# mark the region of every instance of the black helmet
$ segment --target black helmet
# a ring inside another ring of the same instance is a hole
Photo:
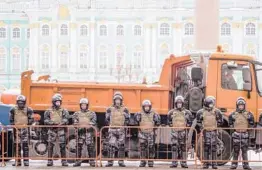
[[[243,110],[239,110],[241,111],[245,110],[246,106],[246,102],[244,98],[243,97],[239,97],[236,102],[236,107],[238,111],[239,109],[238,105],[239,106],[240,105],[244,105],[244,109]]]
[[[53,106],[57,107],[55,103],[57,102],[55,101],[60,101],[62,105],[62,100],[61,96],[60,96],[56,94],[54,96],[53,94],[52,101]],[[59,107],[60,107],[60,106],[59,105]]]
[[[177,108],[177,104],[178,102],[182,103],[182,108],[184,104],[184,97],[180,95],[178,96],[176,96],[175,101],[175,105]]]
[[[17,106],[20,108],[23,108],[25,106],[26,102],[26,97],[23,95],[18,95],[16,99]]]
[[[88,99],[86,98],[81,98],[79,102],[80,106],[81,111],[82,110],[81,106],[82,104],[86,104],[87,106],[86,111],[88,109],[89,103]]]
[[[123,97],[122,93],[118,91],[114,93],[113,100],[114,105],[115,105],[115,101],[116,99],[120,99],[121,103],[119,104],[122,105]]]
[[[208,108],[209,109],[213,109],[213,108],[215,104],[215,98],[213,96],[209,96],[205,98],[204,101],[204,107]]]
[[[152,104],[151,101],[146,99],[147,100],[143,100],[142,104],[142,108],[144,112],[149,113],[150,112],[152,108]],[[146,106],[149,106],[149,110],[147,112],[145,109]]]

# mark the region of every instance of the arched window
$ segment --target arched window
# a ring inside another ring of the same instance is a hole
[[[185,25],[185,35],[193,35],[194,33],[194,25],[192,23],[188,23],[186,24]]]
[[[19,71],[21,67],[21,52],[19,48],[18,47],[14,47],[13,49],[12,47],[12,67],[13,65],[12,69],[15,71]]]
[[[133,59],[132,60],[132,65],[134,69],[140,69],[142,68],[141,64],[142,66],[142,61],[141,63],[143,56],[143,49],[141,45],[138,45],[134,47]]]
[[[1,27],[0,30],[0,38],[6,38],[6,28]]]
[[[168,45],[165,43],[163,43],[160,47],[160,57],[161,55],[160,62],[160,66],[162,67],[166,58],[168,58],[170,54]]]
[[[142,29],[140,25],[135,25],[134,30],[134,35],[137,36],[141,36],[142,34]]]
[[[49,45],[45,44],[43,46],[42,44],[41,50],[41,54],[40,52],[41,56],[41,67],[43,70],[51,68],[50,67],[50,52]]]
[[[7,57],[6,54],[7,56],[6,49],[4,47],[0,47],[0,71],[5,71],[6,69],[6,63]]]
[[[124,54],[125,56],[124,51],[124,46],[122,45],[117,45],[116,48],[116,64],[117,68],[123,67],[124,63]]]
[[[106,46],[104,45],[100,45],[99,50],[99,68],[102,69],[106,69],[108,66],[107,67],[108,63],[108,50]]]
[[[79,63],[80,69],[87,69],[88,67],[88,46],[86,45],[81,45],[79,49]]]
[[[221,26],[221,35],[224,36],[230,36],[231,34],[231,27],[229,23],[223,23]]]
[[[124,35],[124,29],[123,25],[118,25],[117,28],[117,35],[120,36]]]
[[[62,24],[60,30],[60,35],[65,36],[69,35],[68,34],[68,26],[66,24]]]
[[[67,69],[70,67],[68,66],[69,60],[68,62],[69,58],[69,51],[67,46],[63,45],[62,45],[59,50],[60,62],[60,68],[63,69]]]
[[[45,25],[42,26],[42,36],[49,36],[49,26],[45,24]]]
[[[105,25],[101,25],[100,28],[100,36],[107,36],[107,26]]]
[[[20,34],[20,28],[19,28],[15,27],[17,28],[13,28],[13,39],[19,39],[21,35]]]
[[[29,48],[25,48],[24,50],[25,64],[25,70],[28,70],[29,68]]]
[[[163,36],[169,36],[170,34],[170,28],[169,24],[166,23],[162,23],[160,26],[160,35]]]
[[[256,33],[256,27],[254,23],[247,23],[246,26],[246,35],[255,35]]]
[[[88,27],[85,25],[81,25],[80,28],[80,36],[87,36],[88,34]]]

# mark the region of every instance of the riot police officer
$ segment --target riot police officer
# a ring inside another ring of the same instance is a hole
[[[95,151],[94,136],[95,131],[94,130],[95,125],[96,127],[96,122],[97,120],[95,112],[92,111],[88,109],[89,107],[89,102],[87,98],[81,98],[79,104],[80,102],[80,111],[75,112],[73,116],[73,121],[74,125],[79,125],[78,130],[78,136],[77,140],[78,144],[77,149],[77,158],[81,158],[83,145],[86,144],[87,146],[88,154],[89,158],[94,158],[96,155]],[[74,167],[79,166],[81,166],[81,160],[77,160],[75,164],[73,165]],[[89,160],[90,166],[95,167],[95,161],[93,160]],[[91,126],[89,127],[83,127],[85,126]]]
[[[181,163],[181,167],[184,168],[188,168],[187,164],[185,160],[187,159],[187,150],[186,143],[187,135],[187,131],[184,127],[190,127],[192,124],[192,120],[193,118],[192,113],[184,108],[184,98],[181,96],[177,96],[175,99],[175,108],[169,111],[168,114],[168,123],[170,127],[174,127],[175,128],[171,130],[172,152],[172,157],[175,161],[172,162],[171,168],[176,168],[178,164],[177,163],[176,159],[180,158],[181,159],[182,159]]]
[[[217,129],[216,131],[217,126],[221,126],[223,123],[223,119],[221,111],[215,108],[215,98],[212,96],[207,96],[204,101],[204,105],[203,109],[202,109],[197,112],[197,117],[196,115],[197,122],[200,128],[203,129],[204,145],[204,160],[209,160],[209,156],[212,155],[212,160],[215,160],[216,160],[217,138]],[[209,164],[208,162],[204,162],[203,167],[203,169],[207,169],[209,168]],[[212,167],[213,169],[217,169],[217,163],[213,161],[212,163]]]
[[[52,107],[44,112],[44,124],[49,126],[48,133],[48,161],[47,166],[53,166],[53,159],[52,161],[54,147],[56,140],[57,136],[59,140],[62,166],[68,166],[67,160],[65,160],[66,156],[66,135],[65,137],[66,128],[64,127],[56,127],[58,125],[64,126],[68,124],[69,118],[69,112],[65,109],[61,107],[62,103],[62,100],[60,96],[56,95],[55,94],[52,98]],[[50,126],[54,126],[54,127],[50,127]]]
[[[115,157],[115,152],[118,151],[118,157],[120,158],[124,158],[125,156],[125,131],[126,129],[118,127],[113,127],[116,126],[127,126],[129,122],[130,115],[128,110],[123,104],[123,96],[121,92],[115,92],[113,98],[113,105],[106,110],[106,116],[105,121],[106,125],[112,126],[109,129],[109,149],[108,151],[110,159]],[[124,167],[127,165],[125,165],[123,160],[119,160],[118,163],[120,167]],[[113,165],[113,160],[109,160],[106,166],[107,167],[112,167]]]
[[[238,159],[239,153],[241,148],[242,153],[242,157],[243,161],[247,161],[248,159],[247,150],[248,152],[248,146],[249,136],[247,128],[255,126],[254,125],[254,118],[252,113],[246,110],[246,102],[244,98],[241,97],[237,99],[236,104],[236,110],[230,114],[229,119],[229,125],[235,129],[235,131],[232,135],[233,141],[233,146],[234,150],[233,155],[233,161],[237,161]],[[249,166],[248,162],[243,162],[243,169],[252,170]],[[230,169],[235,169],[237,168],[238,164],[237,162],[232,162]]]
[[[29,166],[29,159],[28,161],[29,153],[29,148],[28,144],[29,140],[29,128],[27,127],[19,127],[20,124],[20,126],[27,125],[32,125],[33,121],[34,121],[33,116],[33,110],[29,107],[26,106],[26,97],[22,95],[18,95],[16,101],[16,106],[11,109],[10,112],[10,124],[16,126],[14,130],[14,135],[13,133],[14,139],[14,155],[19,158],[16,161],[13,165],[14,166],[21,166],[21,148],[23,152],[24,162],[24,166]]]
[[[141,159],[148,159],[153,159],[155,155],[155,131],[154,126],[159,126],[161,122],[159,114],[154,111],[153,112],[151,101],[149,100],[144,100],[142,103],[142,109],[140,113],[136,113],[135,115],[135,119],[141,128],[140,128],[138,136],[139,137],[140,149],[141,149],[140,154]],[[145,167],[146,165],[146,161],[142,160],[139,166],[141,167]],[[151,160],[147,162],[149,167],[153,167],[153,163],[155,163]]]

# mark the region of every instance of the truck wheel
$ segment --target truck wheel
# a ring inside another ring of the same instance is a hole
[[[223,162],[218,162],[219,167],[220,166],[224,165],[231,159],[232,153],[231,141],[231,137],[227,132],[223,130],[219,130],[218,132],[218,136],[217,153],[217,159],[220,160],[226,160]],[[202,138],[201,136],[198,141],[198,146],[197,157],[200,159],[201,154],[199,153],[201,152],[200,149],[204,150],[203,149],[204,146],[202,146],[202,149],[200,146]],[[203,157],[203,153],[202,151],[202,155]],[[203,145],[203,142],[202,143]]]

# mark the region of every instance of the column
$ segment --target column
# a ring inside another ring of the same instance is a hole
[[[177,56],[181,55],[182,53],[182,23],[180,22],[176,22],[178,23],[173,23],[172,26],[173,45],[173,49],[172,53]]]
[[[257,45],[258,51],[257,49],[258,53],[257,56],[257,60],[262,61],[262,14],[260,14],[260,19],[258,27],[259,39],[259,44]],[[261,4],[262,6],[262,2],[261,0]]]
[[[149,70],[150,66],[150,59],[151,61],[150,53],[151,55],[150,48],[150,38],[151,34],[150,33],[150,29],[151,25],[149,23],[145,23],[144,26],[144,73],[147,74]]]
[[[151,55],[152,61],[151,70],[152,80],[155,81],[156,81],[157,73],[156,74],[157,70],[157,36],[156,38],[157,32],[157,23],[152,23],[151,28]]]
[[[78,45],[76,41],[77,33],[77,27],[78,27],[76,22],[75,19],[75,11],[72,11],[71,9],[72,14],[71,12],[71,17],[70,30],[69,29],[70,33],[70,50],[69,63],[70,61],[69,66],[70,75],[71,74],[73,74],[77,71],[78,65],[79,62],[76,61],[79,61],[79,56],[77,51],[77,47]],[[74,77],[76,75],[72,76]]]
[[[195,19],[195,48],[198,50],[214,50],[219,42],[219,0],[196,0]]]
[[[89,68],[89,72],[91,73],[91,77],[90,77],[93,81],[95,78],[95,68],[96,70],[95,63],[95,52],[97,48],[95,46],[95,34],[96,34],[95,30],[96,24],[93,18],[90,23],[90,44],[91,56]]]
[[[51,30],[52,28],[52,47],[50,56],[51,72],[56,72],[58,68],[58,28],[57,21],[56,19],[52,21]]]
[[[240,16],[235,16],[234,19],[234,21],[232,25],[232,29],[231,33],[232,31],[233,43],[233,53],[243,53],[243,34],[244,36],[243,31],[244,29],[243,28],[242,17]]]

